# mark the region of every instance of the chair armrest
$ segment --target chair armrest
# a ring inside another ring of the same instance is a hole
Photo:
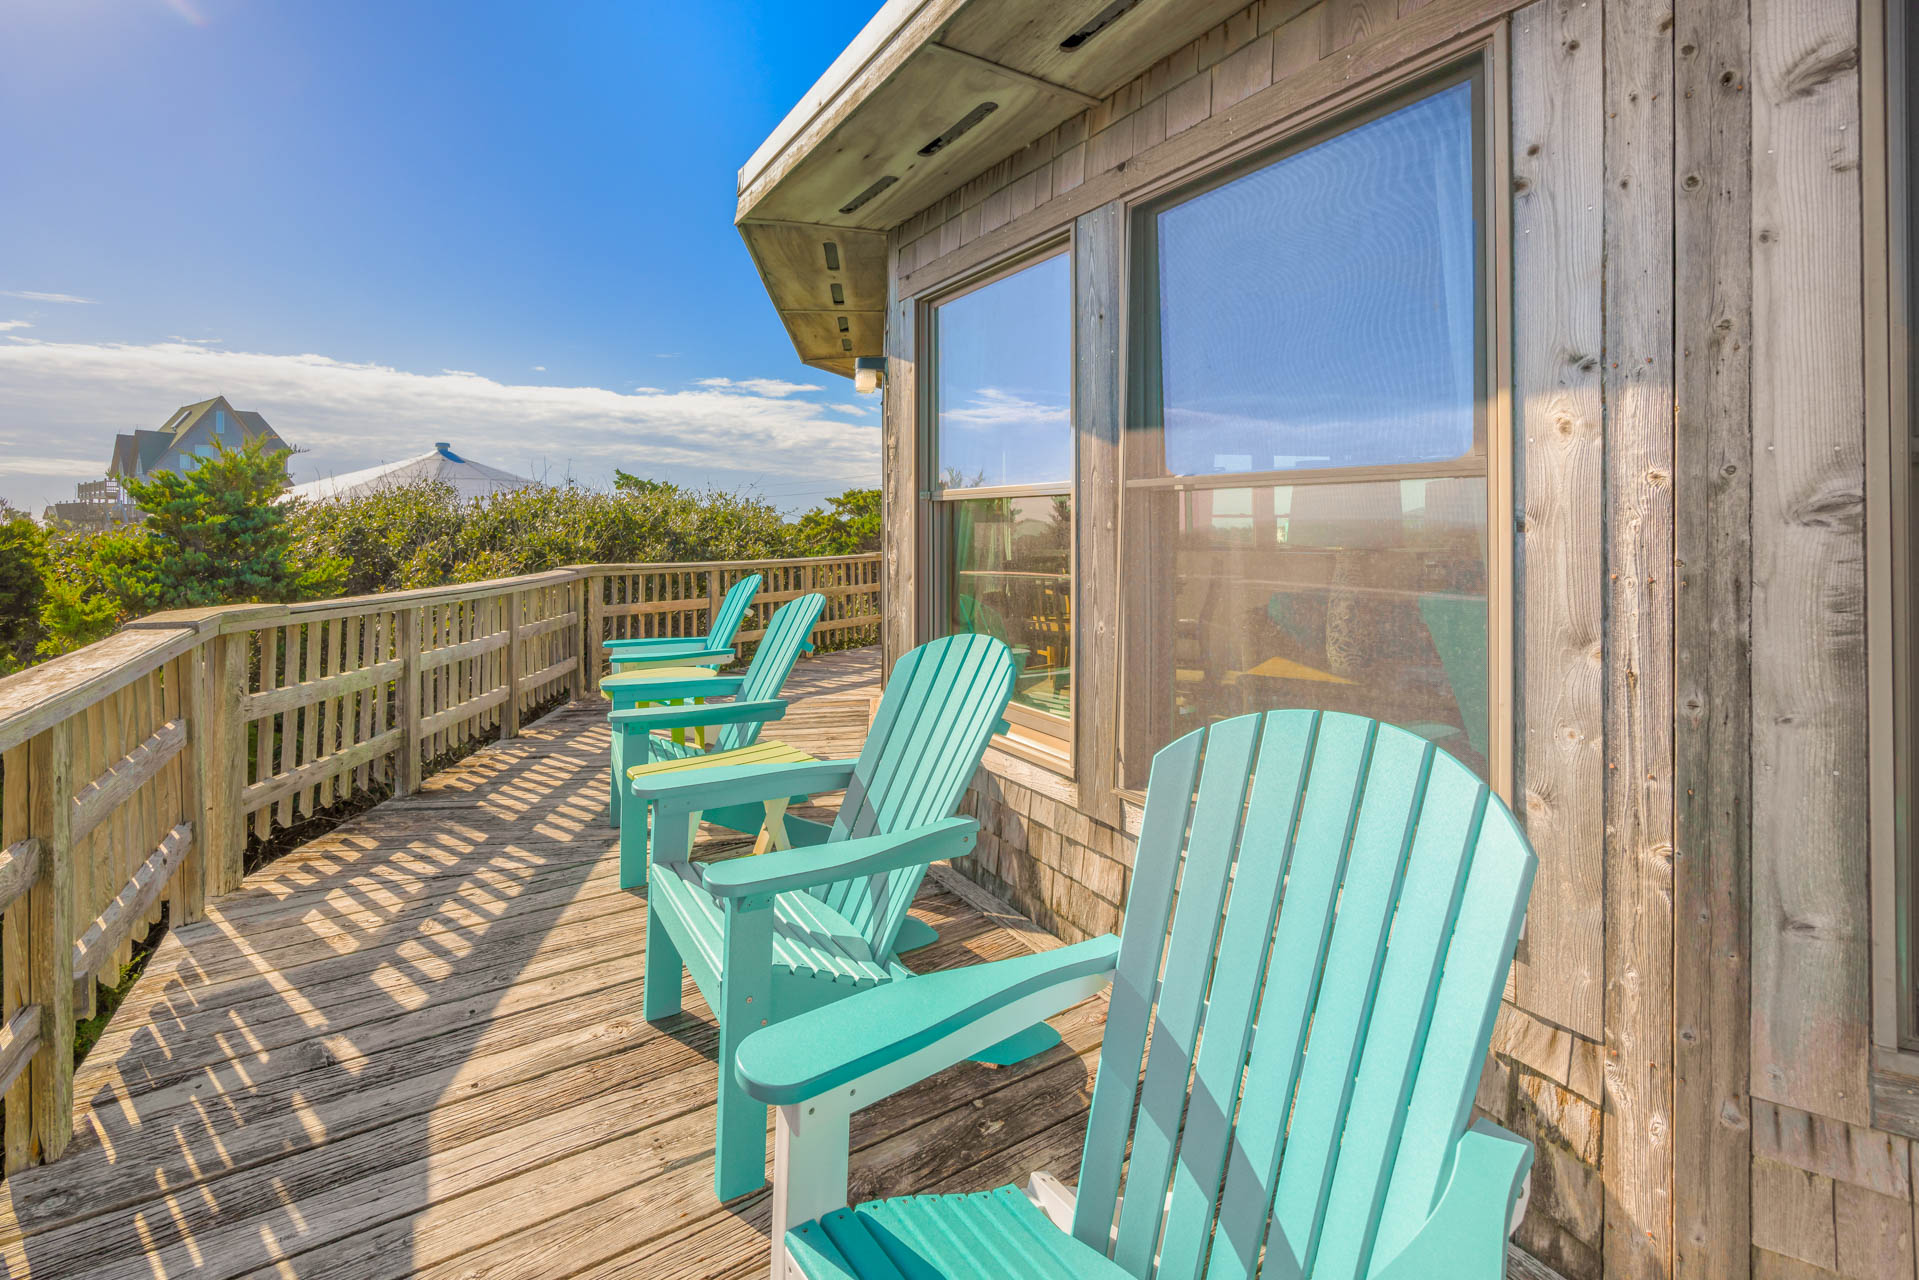
[[[729,664],[734,658],[734,651],[730,648],[710,648],[697,646],[681,650],[640,651],[622,650],[609,651],[608,657],[612,663],[636,662],[670,662],[679,665]]]
[[[1440,1280],[1504,1275],[1505,1242],[1510,1232],[1509,1212],[1520,1193],[1533,1158],[1532,1144],[1489,1121],[1481,1120],[1472,1124],[1456,1143],[1452,1176],[1427,1221],[1396,1255],[1372,1273],[1379,1280]]]
[[[850,780],[856,760],[837,760],[774,765],[728,765],[665,773],[632,780],[631,793],[636,798],[668,803],[676,807],[693,810],[843,790]],[[708,707],[662,709],[619,715],[701,713]]]
[[[607,717],[609,723],[622,732],[644,732],[654,729],[769,721],[783,718],[788,705],[784,700],[772,699],[691,706],[636,708],[610,712]]]
[[[714,676],[678,679],[646,679],[642,673],[634,673],[632,679],[620,674],[602,679],[602,691],[617,699],[625,697],[648,702],[697,697],[725,697],[735,695],[744,682],[744,676]]]
[[[716,647],[710,644],[707,635],[675,637],[634,637],[605,639],[601,647],[608,652],[644,653],[649,651],[688,652]]]
[[[781,892],[812,887],[963,855],[974,847],[979,824],[972,818],[957,817],[901,832],[844,840],[708,864],[701,869],[706,891],[721,900],[766,897]]]
[[[863,992],[858,999],[828,1005],[748,1034],[737,1054],[735,1068],[741,1087],[758,1101],[781,1106],[802,1102],[851,1085],[853,1106],[865,1106],[948,1067],[1030,1025],[1094,995],[1110,981],[1118,956],[1118,938],[1105,935],[1056,950],[923,975]]]

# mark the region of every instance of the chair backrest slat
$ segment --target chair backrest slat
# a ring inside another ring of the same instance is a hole
[[[895,666],[828,839],[848,839],[905,830],[953,815],[1011,698],[1016,665],[1009,649],[1000,641],[980,635],[954,635],[929,642],[903,656]],[[888,954],[925,872],[923,867],[837,882],[814,892],[858,929],[877,955]]]
[[[1127,918],[1164,923],[1170,911],[1200,766],[1203,735],[1192,733],[1161,750],[1153,759],[1127,906]],[[1117,1066],[1097,1073],[1078,1186],[1073,1229],[1074,1237],[1104,1252],[1108,1247],[1140,1076]],[[1102,1044],[1101,1061],[1139,1064],[1144,1053],[1158,986],[1165,938],[1163,929],[1141,927],[1122,930]]]
[[[1369,1029],[1352,1088],[1350,1115],[1369,1119],[1345,1128],[1314,1260],[1314,1275],[1332,1280],[1358,1280],[1372,1244],[1392,1163],[1402,1138],[1406,1103],[1426,1045],[1432,1002],[1489,792],[1473,785],[1449,785],[1442,776],[1439,787],[1429,784],[1400,894],[1401,903],[1420,904],[1419,911],[1402,911],[1397,919],[1374,997]],[[1433,771],[1463,768],[1443,754],[1433,762]]]
[[[1142,1271],[1156,1253],[1167,1182],[1180,1138],[1194,1050],[1198,1038],[1233,853],[1237,847],[1260,721],[1244,717],[1223,723],[1206,740],[1206,760],[1191,821],[1168,949],[1160,981],[1159,1012],[1135,1122],[1126,1202],[1121,1210],[1115,1260],[1132,1271]]]
[[[1465,1125],[1535,863],[1509,812],[1466,767],[1411,732],[1346,714],[1288,711],[1224,721],[1172,744],[1154,762],[1080,1177],[1073,1233],[1140,1278],[1365,1277],[1374,1259],[1392,1257],[1422,1224],[1449,1176],[1452,1148]]]
[[[1218,946],[1219,956],[1251,958],[1215,968],[1205,1016],[1205,1034],[1200,1047],[1162,1242],[1160,1275],[1195,1280],[1205,1259],[1210,1210],[1219,1196],[1231,1142],[1234,1107],[1252,1036],[1255,1003],[1266,975],[1266,961],[1304,793],[1302,785],[1316,727],[1309,712],[1280,712],[1264,719],[1256,774],[1246,809],[1245,830],[1269,833],[1273,838],[1242,841]]]
[[[759,701],[778,697],[800,654],[812,647],[809,638],[825,603],[824,594],[810,593],[786,602],[775,611],[745,673],[737,697],[741,701]],[[754,721],[723,725],[717,736],[718,749],[727,750],[752,745],[759,737],[763,723]]]
[[[710,618],[706,639],[710,648],[723,649],[731,646],[744,618],[763,582],[762,574],[754,573],[745,576],[731,586]]]
[[[1417,1142],[1402,1138],[1385,1197],[1373,1256],[1394,1257],[1435,1205],[1451,1173],[1452,1147],[1432,1135],[1460,1133],[1467,1124],[1537,863],[1512,813],[1493,799],[1481,821],[1432,1008],[1426,1041],[1406,1112],[1405,1134],[1421,1136]]]

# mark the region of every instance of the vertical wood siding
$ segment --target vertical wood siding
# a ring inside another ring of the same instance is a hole
[[[887,376],[883,392],[882,475],[882,520],[884,532],[882,605],[885,617],[882,626],[883,663],[885,671],[918,640],[916,585],[920,548],[917,533],[919,519],[918,428],[916,345],[913,302],[899,298],[896,272],[890,281],[886,338]]]
[[[1603,626],[1602,348],[1603,69],[1600,9],[1577,0],[1543,0],[1515,15],[1512,25],[1512,97],[1515,434],[1521,487],[1517,594],[1521,768],[1517,790],[1528,834],[1541,861],[1515,978],[1514,1003],[1595,1041],[1602,1029]]]
[[[1119,826],[1119,801],[1116,795],[1120,716],[1118,636],[1122,597],[1119,547],[1121,398],[1125,229],[1125,207],[1117,200],[1077,219],[1074,240],[1075,347],[1077,351],[1073,407],[1077,448],[1073,698],[1075,713],[1074,759],[1079,762],[1080,801],[1091,815],[1110,826]]]
[[[1674,1274],[1688,1280],[1723,1280],[1746,1274],[1751,1265],[1750,942],[1751,322],[1751,130],[1747,0],[1688,0],[1676,7],[1675,116],[1676,555],[1675,682]]]
[[[1609,1068],[1604,1103],[1605,1259],[1608,1276],[1658,1276],[1670,1263],[1672,1218],[1672,725],[1673,208],[1672,21],[1665,0],[1609,0],[1605,7],[1605,320],[1606,546],[1609,594],[1606,627],[1605,1041]]]
[[[1754,826],[1752,1084],[1755,1095],[1856,1124],[1868,1123],[1869,1034],[1863,505],[1864,471],[1857,15],[1852,0],[1797,0],[1790,4],[1755,4],[1752,11],[1753,247],[1753,822]]]

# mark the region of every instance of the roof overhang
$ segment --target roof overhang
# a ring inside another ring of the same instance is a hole
[[[850,377],[856,357],[882,355],[887,287],[886,231],[1088,107],[1245,6],[1240,0],[889,0],[740,170],[736,223],[803,362]]]

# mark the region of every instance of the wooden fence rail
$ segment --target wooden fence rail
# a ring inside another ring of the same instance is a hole
[[[207,901],[239,887],[249,848],[355,797],[410,793],[433,768],[485,738],[516,735],[529,711],[597,689],[607,637],[699,635],[726,587],[748,572],[763,573],[766,584],[738,639],[748,650],[778,603],[816,589],[829,599],[813,639],[823,648],[876,640],[880,612],[878,555],[776,561],[572,566],[546,573],[447,587],[287,605],[242,605],[172,612],[141,619],[106,640],[0,681],[0,1095],[5,1095],[4,1169],[57,1159],[71,1138],[74,1023],[92,1013],[99,981],[114,979],[164,910],[175,923],[199,918]]]

